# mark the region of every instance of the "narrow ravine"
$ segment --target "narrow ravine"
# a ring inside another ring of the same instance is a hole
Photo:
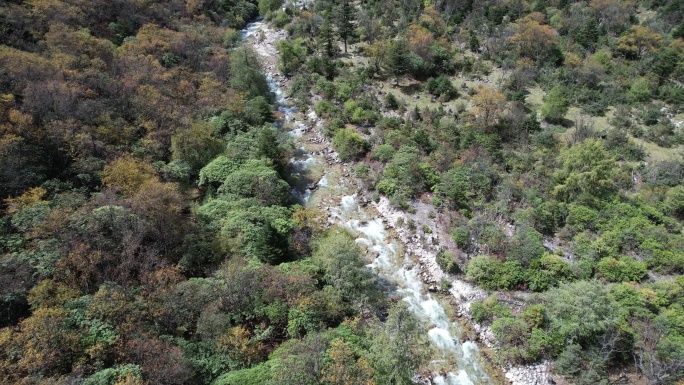
[[[396,294],[406,302],[411,310],[425,324],[425,332],[434,347],[435,353],[427,370],[431,373],[430,378],[422,378],[425,383],[459,385],[496,384],[495,380],[485,369],[483,356],[476,342],[466,340],[459,324],[450,320],[445,308],[422,281],[419,261],[412,259],[405,246],[392,230],[394,226],[377,210],[378,205],[363,198],[363,190],[352,175],[349,165],[339,161],[337,155],[320,133],[322,121],[311,111],[301,112],[292,107],[286,97],[283,88],[287,82],[277,71],[277,41],[286,37],[286,32],[272,29],[265,22],[257,21],[247,25],[243,32],[243,37],[262,58],[271,89],[276,95],[277,108],[281,118],[280,125],[292,135],[298,154],[289,161],[303,180],[299,188],[293,189],[293,196],[303,204],[327,213],[327,224],[331,226],[338,225],[347,229],[357,237],[356,242],[365,250],[368,257],[368,267],[383,280],[391,284]]]

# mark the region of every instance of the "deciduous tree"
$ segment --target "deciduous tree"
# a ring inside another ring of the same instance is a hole
[[[139,161],[128,155],[125,155],[110,162],[104,169],[102,173],[102,182],[105,186],[118,191],[125,195],[131,195],[136,193],[146,184],[157,180],[154,170],[150,165]]]
[[[536,13],[532,13],[517,21],[517,32],[509,39],[518,49],[521,55],[528,57],[534,60],[539,64],[550,57],[557,44],[557,31],[552,27],[542,23],[544,19],[543,15]]]
[[[506,98],[504,94],[488,86],[482,86],[478,89],[478,93],[472,97],[472,102],[474,106],[473,111],[474,118],[477,124],[481,126],[486,131],[491,131],[491,128],[497,123],[504,113],[506,106]]]
[[[553,191],[555,195],[566,201],[585,200],[589,203],[596,203],[595,200],[607,199],[616,188],[613,180],[615,163],[599,140],[590,139],[570,148],[562,150],[557,159],[560,167],[556,169],[553,175],[555,186]]]
[[[408,309],[404,302],[401,301],[390,309],[389,314],[386,321],[378,325],[370,350],[371,364],[376,373],[376,379],[378,383],[383,383],[401,385],[412,385],[414,373],[428,358],[428,343],[417,319]]]
[[[618,49],[629,56],[637,59],[641,59],[648,53],[656,50],[662,46],[664,42],[663,37],[658,33],[652,30],[647,27],[635,25],[625,32],[620,38],[618,42]]]

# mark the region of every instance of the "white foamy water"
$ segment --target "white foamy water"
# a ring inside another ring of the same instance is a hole
[[[241,36],[243,40],[245,40],[252,37],[258,37],[259,32],[264,26],[263,22],[257,21],[256,22],[252,22],[247,24],[241,31]]]
[[[294,120],[294,126],[289,132],[289,133],[292,137],[296,138],[300,137],[306,132],[307,128],[306,124],[300,121],[296,120],[295,122]]]
[[[292,189],[290,194],[294,197],[297,202],[305,204],[309,202],[312,192],[311,190],[307,189],[306,188],[303,192],[296,189]]]
[[[297,170],[305,170],[309,168],[314,164],[318,162],[317,161],[313,155],[306,153],[302,155],[303,159],[299,159],[294,157],[290,158],[289,163],[294,166]]]
[[[435,345],[437,345],[443,352],[447,352],[455,350],[456,346],[454,341],[449,331],[445,329],[439,328],[433,328],[428,331],[428,335]]]

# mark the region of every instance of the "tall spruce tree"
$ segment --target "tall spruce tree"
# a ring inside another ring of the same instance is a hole
[[[344,43],[344,52],[347,53],[347,44],[349,37],[353,36],[354,28],[355,10],[349,0],[339,0],[339,1],[335,8],[337,30],[338,34]]]
[[[318,37],[317,36],[319,49],[326,57],[333,58],[337,50],[335,45],[334,40],[333,32],[330,17],[326,16],[319,30]]]
[[[407,72],[408,66],[408,59],[406,53],[409,51],[405,40],[396,40],[391,43],[388,51],[386,63],[386,70],[395,80],[397,85],[399,82],[399,78]]]

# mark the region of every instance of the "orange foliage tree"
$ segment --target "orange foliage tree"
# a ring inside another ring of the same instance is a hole
[[[534,12],[516,21],[517,27],[516,33],[510,38],[510,42],[516,46],[520,54],[534,60],[538,63],[544,60],[550,56],[552,51],[557,46],[557,31],[551,26],[544,24],[544,16],[538,12]]]
[[[416,24],[413,24],[409,26],[406,37],[409,48],[424,60],[428,60],[430,57],[430,48],[434,42],[434,38],[432,32],[420,25]]]

